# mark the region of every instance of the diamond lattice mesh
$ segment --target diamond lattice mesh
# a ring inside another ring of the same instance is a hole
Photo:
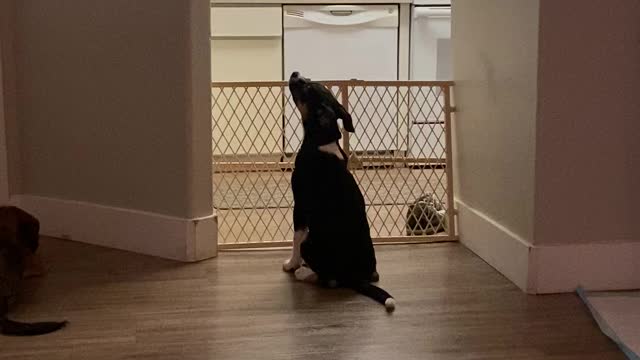
[[[351,171],[358,182],[365,197],[372,238],[379,240],[400,240],[446,233],[451,195],[447,187],[446,144],[444,85],[397,84],[393,82],[368,84],[360,82],[334,82],[325,84],[347,108],[353,117],[356,133],[343,140],[342,145],[349,150]],[[212,94],[214,185],[214,205],[219,215],[219,242],[223,245],[267,244],[291,240],[293,235],[292,216],[293,198],[290,187],[291,173],[296,152],[301,143],[303,134],[300,116],[284,83],[257,84],[214,84]],[[417,206],[411,206],[421,198]]]

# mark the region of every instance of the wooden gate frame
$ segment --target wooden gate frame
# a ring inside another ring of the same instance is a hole
[[[451,88],[455,85],[453,81],[369,81],[352,79],[354,80],[345,80],[321,81],[327,87],[339,87],[341,96],[340,102],[349,112],[349,88],[354,87],[440,87],[444,96],[444,103],[443,110],[445,118],[444,128],[445,136],[445,150],[446,158],[444,162],[445,172],[447,179],[447,207],[446,211],[447,225],[447,230],[445,234],[439,235],[400,236],[372,238],[376,245],[389,244],[414,244],[458,241],[456,218],[457,212],[455,205],[453,179],[452,116],[456,109],[452,104]],[[289,247],[292,245],[292,240],[260,243],[244,243],[218,244],[219,249],[223,251],[228,250],[259,249]],[[288,86],[287,81],[261,81],[257,82],[212,82],[212,88],[245,88],[278,87],[284,88]],[[230,162],[234,167],[242,168],[250,166],[252,171],[259,169],[267,170],[276,168],[280,169],[292,167],[292,162],[252,162],[248,163]],[[366,156],[365,160],[370,161],[415,163],[433,163],[435,159],[419,158],[406,159]],[[342,148],[351,160],[350,134],[342,129]]]

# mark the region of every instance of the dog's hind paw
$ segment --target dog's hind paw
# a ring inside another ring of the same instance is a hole
[[[303,266],[297,269],[294,274],[297,280],[301,281],[310,282],[316,282],[317,280],[317,275],[312,269]]]
[[[301,266],[301,261],[293,258],[284,261],[283,266],[283,271],[288,272],[292,272],[300,268]]]

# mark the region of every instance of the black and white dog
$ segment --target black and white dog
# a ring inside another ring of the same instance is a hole
[[[321,84],[303,77],[296,71],[289,78],[289,87],[294,101],[301,115],[304,132],[304,139],[297,155],[291,181],[294,198],[294,244],[292,257],[283,264],[284,271],[295,271],[296,279],[316,282],[331,287],[349,287],[385,305],[388,311],[395,310],[395,300],[387,292],[371,283],[378,281],[375,252],[373,246],[362,193],[347,166],[347,156],[338,143],[341,135],[337,120],[342,119],[345,130],[355,132],[351,117],[330,91]]]

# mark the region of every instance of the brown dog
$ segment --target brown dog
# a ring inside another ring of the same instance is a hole
[[[7,319],[9,300],[16,295],[23,276],[36,275],[43,272],[35,254],[39,243],[39,222],[35,217],[16,207],[8,206],[0,206],[0,333],[4,335],[23,336],[29,336],[47,334],[58,330],[65,326],[67,322],[56,322],[22,323]]]

